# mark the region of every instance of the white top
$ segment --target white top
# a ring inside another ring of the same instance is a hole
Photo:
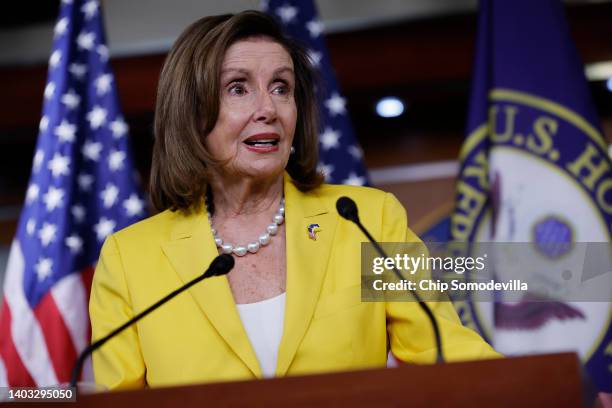
[[[254,303],[236,305],[244,327],[260,365],[264,377],[274,377],[277,363],[278,351],[282,337],[285,307],[286,294],[282,293],[281,295],[258,302]]]

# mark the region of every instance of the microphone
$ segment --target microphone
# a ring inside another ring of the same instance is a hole
[[[337,199],[336,206],[339,215],[357,225],[377,251],[385,259],[390,257],[386,253],[365,227],[359,220],[358,209],[356,203],[349,197],[344,196]],[[440,332],[436,319],[431,310],[428,306],[415,291],[410,290],[420,307],[427,316],[434,332],[436,347],[436,363],[443,363],[444,361]],[[400,281],[404,278],[394,265],[393,271]]]
[[[193,279],[177,289],[173,291],[146,309],[139,313],[117,328],[105,336],[99,339],[88,346],[81,352],[74,366],[70,383],[70,387],[75,387],[81,372],[85,359],[109,340],[156,309],[187,289],[199,282],[210,277],[217,276],[221,276],[227,274],[234,266],[234,259],[231,255],[225,254],[220,254],[211,263],[208,269],[201,275]]]

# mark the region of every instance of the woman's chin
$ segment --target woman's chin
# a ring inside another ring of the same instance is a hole
[[[282,177],[284,171],[284,167],[280,165],[276,164],[277,165],[253,166],[248,168],[241,171],[242,177],[246,177],[251,178],[255,180],[259,180],[263,181],[268,180],[272,180],[279,177]]]

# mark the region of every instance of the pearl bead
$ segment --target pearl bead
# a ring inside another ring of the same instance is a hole
[[[241,257],[247,254],[247,248],[243,246],[238,246],[233,249],[233,253],[238,256]]]
[[[247,245],[247,248],[248,252],[252,253],[256,253],[260,248],[260,243],[258,242],[252,242]]]
[[[274,224],[269,224],[266,228],[267,232],[271,235],[276,235],[276,234],[278,231],[278,225]]]
[[[212,214],[208,211],[207,212],[212,234],[217,247],[219,247],[221,252],[225,254],[233,254],[240,257],[244,256],[248,253],[257,253],[261,247],[269,244],[272,236],[277,234],[279,229],[279,225],[283,224],[285,211],[285,201],[283,196],[280,202],[279,208],[276,214],[273,216],[271,224],[267,225],[266,232],[259,236],[257,241],[249,243],[246,245],[240,245],[235,247],[229,243],[224,243],[223,239],[217,235],[218,231],[213,226]],[[206,204],[207,209],[209,208],[208,201]]]
[[[260,235],[258,239],[259,243],[263,246],[268,245],[270,241],[270,235],[267,233]]]

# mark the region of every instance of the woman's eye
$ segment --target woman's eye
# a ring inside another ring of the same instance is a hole
[[[274,93],[278,95],[285,95],[289,93],[289,89],[288,86],[284,85],[282,85],[273,89],[273,93]]]
[[[230,86],[228,90],[228,92],[232,95],[244,95],[246,92],[246,90],[244,86],[240,84],[235,84],[231,86]]]

